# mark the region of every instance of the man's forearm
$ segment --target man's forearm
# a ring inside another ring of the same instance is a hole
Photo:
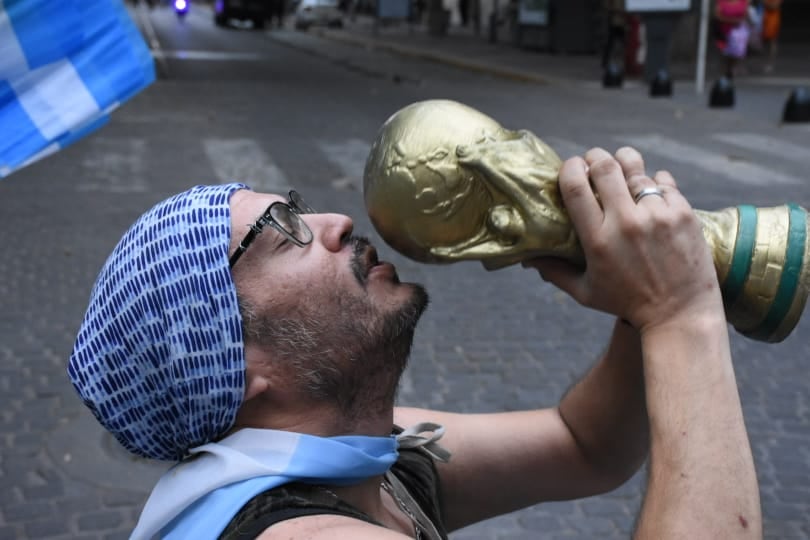
[[[578,444],[587,461],[598,471],[613,478],[613,488],[631,476],[643,462],[647,454],[649,437],[645,399],[641,349],[638,333],[627,324],[617,320],[609,347],[602,359],[568,392],[559,405],[559,412]]]
[[[761,515],[755,470],[743,419],[730,355],[726,324],[721,315],[650,330],[643,335],[646,388],[651,434],[650,478],[636,534],[637,539],[704,538],[761,538]]]

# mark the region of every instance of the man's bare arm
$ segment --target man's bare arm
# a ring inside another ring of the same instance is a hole
[[[648,488],[636,533],[636,539],[681,538],[697,539],[734,538],[762,538],[762,524],[757,482],[749,443],[745,429],[726,335],[727,327],[721,312],[712,317],[695,318],[656,328],[644,333],[646,378],[652,440],[650,472]]]
[[[558,408],[506,413],[466,415],[416,409],[398,408],[394,420],[403,427],[423,421],[435,421],[445,426],[446,436],[439,442],[454,454],[449,464],[439,464],[447,525],[450,530],[545,501],[574,499],[602,493],[618,487],[636,472],[645,459],[648,445],[647,420],[644,398],[641,354],[638,333],[625,323],[617,322],[611,343],[603,357],[566,395]]]

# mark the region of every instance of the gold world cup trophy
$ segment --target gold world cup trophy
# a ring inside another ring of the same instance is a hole
[[[381,128],[368,157],[364,173],[364,196],[367,212],[380,235],[393,249],[414,260],[430,263],[445,263],[477,259],[490,271],[538,256],[556,256],[584,265],[584,256],[563,204],[557,183],[561,160],[553,150],[531,132],[507,130],[490,117],[459,103],[443,99],[415,103],[396,112]],[[727,320],[742,334],[760,341],[779,342],[789,335],[801,316],[810,287],[807,235],[807,211],[794,203],[770,208],[742,205],[717,211],[694,210],[702,222],[704,235],[712,251],[726,309]]]

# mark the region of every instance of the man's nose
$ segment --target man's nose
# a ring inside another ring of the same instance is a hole
[[[319,241],[329,250],[335,252],[340,251],[346,238],[352,234],[353,228],[353,222],[351,218],[345,215],[330,213],[319,213],[315,214],[307,214],[302,216],[312,231],[315,241]]]

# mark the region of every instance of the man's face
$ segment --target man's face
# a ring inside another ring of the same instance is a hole
[[[406,364],[415,325],[427,303],[427,296],[419,285],[401,283],[393,265],[378,261],[376,251],[365,239],[351,236],[353,224],[349,217],[337,214],[315,213],[301,216],[314,235],[312,242],[304,247],[296,246],[275,229],[268,225],[242,256],[232,270],[240,299],[249,307],[250,315],[246,321],[246,342],[258,345],[287,364],[315,398],[336,400],[346,411],[371,404],[357,401],[392,400],[399,377]],[[231,200],[232,229],[231,254],[250,227],[272,202],[287,202],[285,197],[242,190],[235,193]]]

